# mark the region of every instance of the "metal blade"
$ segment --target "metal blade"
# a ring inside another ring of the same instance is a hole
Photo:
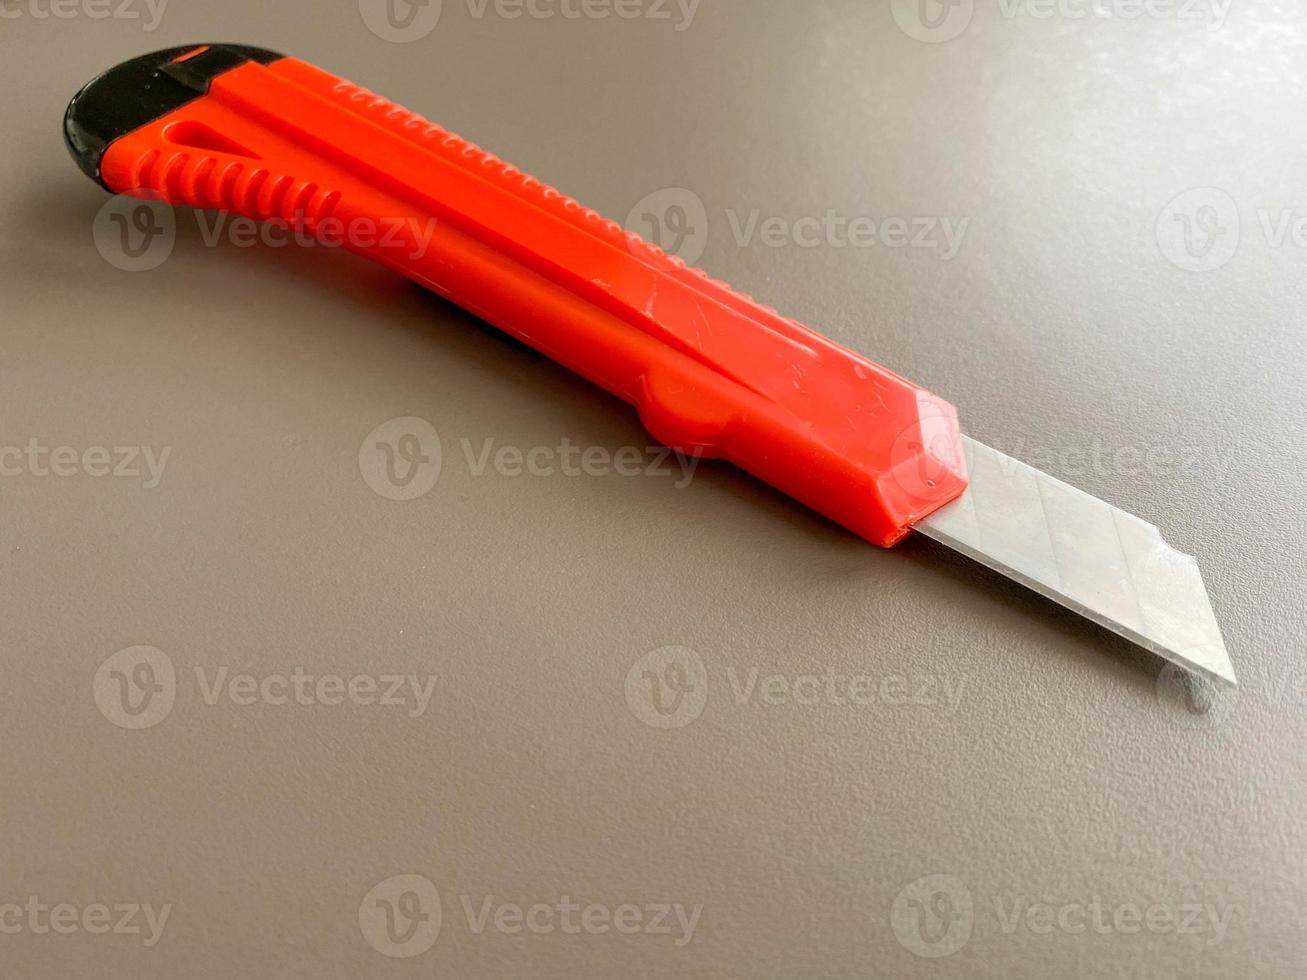
[[[1185,669],[1233,685],[1238,683],[1195,559],[1168,546],[1156,527],[993,449],[964,437],[971,483],[962,497],[915,524],[916,530],[1029,587]]]

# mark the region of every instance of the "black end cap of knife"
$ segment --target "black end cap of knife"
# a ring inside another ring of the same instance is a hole
[[[206,94],[214,77],[250,61],[268,65],[286,56],[252,46],[225,44],[190,44],[164,49],[126,61],[92,79],[71,99],[63,120],[64,139],[73,158],[88,177],[110,190],[101,178],[100,162],[104,152],[114,140]]]

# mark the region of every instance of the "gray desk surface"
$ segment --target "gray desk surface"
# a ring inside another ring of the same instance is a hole
[[[1307,170],[1304,15],[1292,2],[1241,2],[1196,21],[1166,3],[1139,17],[1071,16],[1088,5],[967,2],[931,33],[907,3],[704,0],[689,19],[673,5],[623,6],[638,19],[506,17],[513,9],[447,0],[431,33],[403,44],[378,37],[355,4],[172,1],[158,22],[146,3],[71,5],[71,18],[43,18],[45,0],[6,1],[0,112],[0,360],[4,456],[0,855],[0,960],[5,977],[468,976],[1302,977],[1307,739],[1303,529]],[[172,255],[154,271],[124,273],[100,256],[91,223],[107,198],[71,166],[57,129],[67,97],[96,71],[152,48],[212,38],[246,41],[303,56],[426,114],[616,218],[687,214],[702,266],[953,400],[971,433],[1155,522],[1202,563],[1244,687],[1200,715],[1180,704],[1156,660],[925,541],[879,552],[730,469],[707,465],[691,479],[600,471],[649,456],[633,413],[427,295],[338,251],[242,246],[181,213]],[[443,450],[438,482],[417,500],[389,500],[376,458],[358,456],[376,427],[407,416],[429,421]],[[592,447],[590,474],[514,475],[512,451]],[[895,218],[966,221],[959,248],[893,247]],[[162,474],[96,475],[124,445],[151,450]],[[135,717],[114,699],[148,661],[161,692]],[[645,671],[673,680],[679,662],[693,691],[659,715]],[[393,674],[420,678],[401,705],[370,703],[365,684]],[[163,928],[117,929],[119,903],[148,903]],[[278,696],[297,669],[315,680],[295,698]]]

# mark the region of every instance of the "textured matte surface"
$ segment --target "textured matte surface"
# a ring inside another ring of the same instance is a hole
[[[139,19],[41,18],[42,0],[4,3],[0,165],[0,390],[4,391],[1,495],[3,710],[0,714],[0,904],[67,903],[57,933],[27,909],[0,908],[0,973],[7,977],[653,976],[1302,977],[1307,680],[1304,652],[1304,249],[1292,223],[1305,213],[1304,14],[1292,2],[1235,3],[1217,29],[1177,17],[1074,18],[1042,5],[983,2],[949,43],[914,40],[911,3],[706,0],[684,31],[672,20],[508,18],[453,0],[424,39],[392,44],[371,32],[356,4],[176,3]],[[878,552],[734,472],[705,465],[683,489],[678,476],[520,475],[499,448],[596,447],[589,470],[646,441],[631,413],[411,287],[340,252],[239,245],[180,214],[172,257],[152,271],[125,273],[101,257],[91,225],[106,196],[75,169],[59,138],[65,101],[97,71],[155,47],[225,38],[297,54],[411,106],[617,218],[677,220],[689,189],[708,215],[701,262],[712,272],[953,400],[971,435],[1144,518],[1201,562],[1243,688],[1197,714],[1155,658],[925,540]],[[820,230],[828,210],[841,217],[969,219],[958,250],[837,245],[849,233]],[[378,425],[405,416],[428,419],[444,449],[438,482],[415,500],[388,499],[381,442],[423,448]],[[360,703],[330,685],[283,704],[277,675],[417,675],[403,706]],[[171,906],[160,939],[100,929],[97,903]],[[171,448],[161,478],[100,476],[103,447]],[[557,911],[516,932],[513,911],[564,898],[592,906],[590,930],[565,931]],[[702,908],[692,930],[649,931],[658,903]],[[125,714],[115,694],[159,686],[143,714]],[[25,454],[31,440],[60,452],[58,477]],[[388,940],[377,898],[400,913]]]

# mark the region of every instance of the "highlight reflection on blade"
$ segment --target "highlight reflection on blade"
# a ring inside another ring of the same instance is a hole
[[[972,480],[964,496],[916,523],[915,529],[1058,602],[1184,668],[1232,685],[1237,681],[1196,561],[1168,546],[1156,527],[982,444],[963,437]]]

